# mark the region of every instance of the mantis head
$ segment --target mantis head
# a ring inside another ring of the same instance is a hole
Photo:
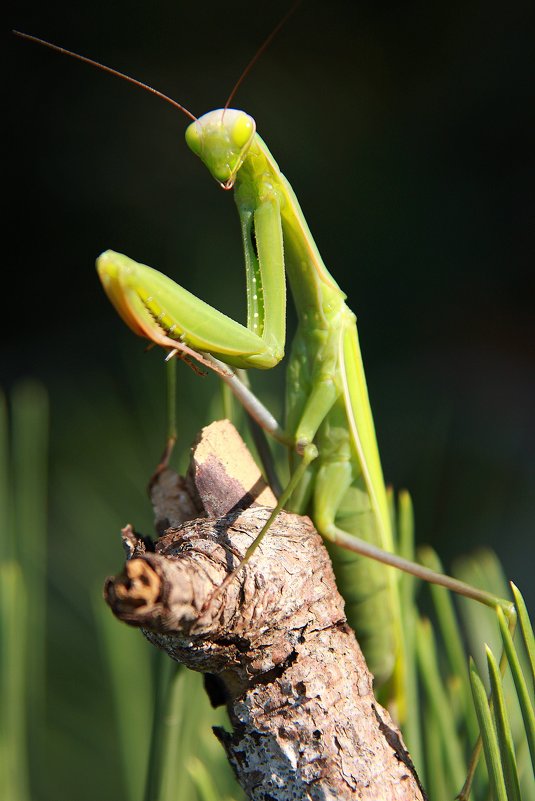
[[[228,189],[233,187],[238,172],[243,163],[254,137],[256,128],[254,119],[243,111],[232,109],[220,109],[206,114],[188,126],[185,136],[187,144],[194,153],[199,156],[210,172],[223,188]]]

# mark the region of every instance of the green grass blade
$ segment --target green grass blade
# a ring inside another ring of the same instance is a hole
[[[515,602],[521,631],[526,649],[530,667],[532,685],[535,685],[535,638],[534,634],[523,597],[519,590],[513,582],[511,582],[511,587]]]
[[[459,598],[459,607],[462,617],[468,642],[468,650],[472,655],[481,673],[486,672],[486,659],[484,643],[488,644],[492,651],[496,653],[500,650],[501,642],[497,620],[493,610],[464,598]],[[456,561],[454,575],[467,583],[484,589],[499,597],[505,598],[508,594],[508,585],[497,557],[492,551],[482,548],[472,554]]]
[[[186,767],[196,791],[199,801],[220,801],[220,799],[211,777],[203,763],[199,759],[195,759]]]
[[[504,694],[501,674],[497,663],[491,650],[487,646],[486,650],[492,698],[494,716],[507,795],[508,801],[521,801],[519,781],[512,735]]]
[[[151,737],[144,797],[144,801],[160,801],[160,795],[162,780],[162,764],[163,760],[162,753],[164,734],[163,722],[167,713],[169,692],[172,674],[175,669],[174,663],[161,652],[153,652],[153,713],[151,727]]]
[[[124,782],[129,801],[141,801],[144,786],[146,781],[147,761],[152,713],[151,709],[152,685],[150,646],[137,630],[126,626],[113,617],[109,609],[104,603],[100,592],[95,598],[95,616],[103,647],[104,657],[108,665],[117,724],[119,750],[122,758]]]
[[[410,560],[414,559],[415,548],[414,547],[415,538],[414,531],[414,511],[411,496],[406,490],[402,490],[398,494],[397,533],[398,546],[397,550],[403,557]],[[411,595],[414,595],[414,589],[412,589],[416,581],[415,577],[407,573],[400,576],[400,581],[406,582],[411,589]]]
[[[442,737],[437,719],[433,709],[429,704],[425,702],[423,712],[423,726],[425,733],[425,747],[426,779],[424,783],[420,774],[419,775],[431,801],[451,801],[453,794],[447,779],[448,770],[445,764],[445,754],[442,742]]]
[[[532,700],[530,698],[528,688],[520,664],[517,652],[504,615],[502,610],[498,608],[497,612],[501,635],[505,651],[517,693],[521,712],[524,723],[532,763],[535,767],[535,713]]]
[[[26,650],[27,646],[27,607],[24,580],[19,566],[14,562],[3,562],[0,566],[0,659],[0,798],[12,801],[29,801],[27,735],[26,717],[28,705],[27,668]]]
[[[431,595],[441,635],[451,672],[461,682],[461,693],[463,708],[464,725],[468,734],[468,739],[471,744],[475,742],[479,734],[476,715],[472,700],[472,696],[465,652],[462,639],[462,633],[455,612],[450,591],[435,585],[428,585]],[[438,572],[443,572],[443,567],[436,553],[429,546],[418,549],[418,557],[422,564]]]
[[[495,801],[508,801],[501,761],[498,741],[491,714],[485,689],[474,662],[470,659],[470,677],[474,703],[479,724],[490,783]]]
[[[433,632],[429,621],[421,620],[418,626],[417,647],[419,670],[426,695],[426,700],[432,708],[437,722],[437,727],[442,737],[442,747],[444,751],[444,758],[447,765],[447,776],[450,783],[451,794],[455,795],[463,785],[466,773],[466,766],[462,753],[461,745],[457,735],[455,717],[439,669]]]
[[[7,405],[4,394],[0,391],[0,553],[3,561],[9,561],[15,558],[14,545],[14,539],[12,527],[12,509],[11,502],[12,490],[10,478],[9,457],[9,439]]]
[[[213,779],[206,767],[199,759],[193,758],[186,768],[196,791],[199,801],[220,801],[221,797],[217,790]]]
[[[234,397],[230,388],[226,382],[223,381],[219,382],[221,399],[222,413],[223,417],[233,422],[234,406],[235,406]]]
[[[406,706],[406,717],[403,727],[403,732],[406,743],[421,780],[425,785],[425,765],[422,741],[420,701],[417,676],[417,655],[416,640],[419,615],[414,599],[416,584],[414,577],[404,573],[400,578],[401,622],[404,641],[404,659]],[[398,496],[398,512],[396,526],[399,553],[407,559],[414,559],[414,518],[411,498],[408,492],[400,492]]]
[[[197,761],[203,764],[206,775],[210,777],[217,792],[216,801],[233,798],[243,798],[222,747],[212,732],[212,725],[223,725],[227,720],[222,708],[217,711],[210,707],[200,675],[177,665],[164,654],[156,654],[161,661],[159,668],[165,673],[155,685],[158,695],[155,711],[153,741],[149,766],[149,778],[144,801],[195,801],[199,795],[199,770],[190,772],[189,767]],[[208,784],[202,781],[203,792],[208,792]]]
[[[163,722],[163,745],[161,769],[162,780],[159,801],[194,801],[197,797],[198,787],[188,767],[197,760],[203,764],[217,791],[216,801],[232,797],[239,798],[243,797],[226,758],[224,750],[212,731],[212,726],[226,723],[227,719],[223,709],[214,710],[210,705],[204,689],[202,675],[183,668],[174,677],[170,685],[168,711]],[[204,791],[207,785],[203,784]]]
[[[184,727],[188,725],[188,717],[192,719],[191,709],[188,709],[184,687],[186,679],[186,669],[173,664],[168,690],[168,700],[165,717],[161,722],[162,728],[161,744],[162,748],[161,775],[161,789],[158,801],[179,801],[180,798],[191,797],[190,778],[187,770],[188,762],[188,753],[182,753],[180,742]]]
[[[47,510],[48,408],[47,394],[40,384],[28,381],[15,386],[11,398],[11,415],[9,420],[3,395],[0,406],[0,515],[2,572],[0,637],[2,654],[1,663],[0,757],[2,780],[8,782],[7,792],[0,791],[1,798],[26,799],[31,792],[31,785],[39,786],[44,768],[43,753],[45,724],[44,720],[46,681],[45,645],[46,637],[46,544]]]
[[[177,359],[173,358],[166,362],[166,383],[167,405],[167,435],[168,445],[172,440],[173,446],[176,442],[178,434],[177,427],[177,414],[176,410],[177,404]]]
[[[20,561],[28,594],[28,637],[31,644],[31,656],[28,663],[28,689],[31,714],[29,720],[29,735],[35,747],[34,761],[43,749],[39,738],[44,731],[46,676],[45,648],[46,638],[46,610],[47,590],[46,586],[48,441],[48,401],[46,392],[40,384],[32,381],[25,381],[14,388],[11,399],[12,413],[12,441],[14,524],[17,557]]]

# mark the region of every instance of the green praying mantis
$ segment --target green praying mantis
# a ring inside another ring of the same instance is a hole
[[[219,109],[191,123],[186,132],[186,141],[225,190],[233,187],[240,219],[246,267],[248,319],[246,327],[218,312],[158,272],[114,252],[105,252],[97,261],[98,272],[108,296],[127,324],[135,331],[162,346],[192,358],[200,351],[236,368],[270,369],[284,356],[286,303],[285,278],[287,274],[298,316],[298,328],[288,361],[287,416],[284,431],[272,431],[303,459],[290,486],[282,496],[292,510],[304,514],[308,509],[320,533],[335,544],[356,536],[389,552],[394,548],[385,489],[359,348],[355,316],[345,304],[345,296],[328,272],[318,252],[293,191],[257,132],[253,118],[236,109]],[[354,552],[340,564],[345,578],[346,606],[350,622],[357,627],[376,677],[382,682],[391,675],[397,649],[395,629],[396,611],[395,576],[377,563],[371,565]],[[223,378],[233,384],[233,376],[222,369]],[[247,404],[253,415],[259,406]]]
[[[284,506],[299,514],[309,513],[322,536],[338,548],[332,551],[338,583],[345,599],[347,619],[357,633],[378,687],[390,681],[403,710],[403,640],[396,573],[387,564],[495,606],[499,599],[396,556],[390,514],[359,345],[355,314],[346,306],[346,297],[324,265],[292,188],[256,130],[255,120],[243,111],[223,107],[196,119],[187,127],[186,142],[224,190],[233,189],[240,220],[247,281],[247,326],[241,325],[189,293],[165,275],[110,250],[100,255],[96,265],[106,293],[131,330],[168,350],[170,355],[196,359],[219,373],[257,422],[290,449],[293,475],[267,523],[237,569],[226,578],[225,586],[252,556],[279,510]],[[286,273],[299,321],[287,366],[286,421],[283,429],[227,367],[269,369],[283,359],[285,343]]]
[[[492,606],[500,604],[510,611],[510,603],[404,559],[396,554],[391,520],[360,350],[355,316],[346,303],[346,296],[326,268],[290,184],[256,130],[255,120],[243,111],[225,107],[196,118],[187,109],[149,87],[142,86],[185,112],[191,121],[186,131],[186,143],[224,190],[233,190],[240,220],[247,284],[247,325],[243,326],[199,299],[160,272],[113,251],[106,251],[97,259],[97,269],[107,295],[126,324],[139,335],[190,363],[197,362],[219,373],[255,420],[290,450],[291,478],[270,518],[237,570],[227,578],[225,585],[252,556],[276,514],[283,506],[302,515],[309,512],[319,532],[332,544],[338,583],[346,601],[347,619],[357,633],[377,685],[390,684],[397,699],[403,699],[403,639],[396,567]],[[287,363],[286,422],[282,428],[240,380],[234,369],[270,369],[282,360],[285,348],[286,276],[297,313],[298,326]],[[36,40],[100,68],[91,60]],[[132,83],[139,83],[106,67]],[[397,700],[401,717],[403,701]]]

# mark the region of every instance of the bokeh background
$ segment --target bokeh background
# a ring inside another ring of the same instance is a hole
[[[457,554],[484,544],[492,546],[533,609],[533,526],[535,518],[535,346],[533,256],[534,232],[534,8],[530,2],[349,3],[304,1],[244,82],[234,103],[254,115],[260,132],[295,189],[323,256],[356,313],[386,478],[413,493],[418,539],[434,544],[448,566]],[[143,488],[163,445],[165,408],[162,357],[126,330],[103,295],[94,270],[94,258],[108,246],[158,268],[231,316],[244,320],[245,303],[238,221],[230,193],[221,192],[183,143],[186,120],[156,99],[92,69],[6,34],[4,80],[8,94],[3,287],[0,383],[8,395],[21,379],[32,376],[46,386],[50,401],[48,626],[51,722],[47,780],[38,797],[109,798],[121,798],[121,782],[114,773],[113,725],[91,740],[72,765],[62,763],[65,749],[81,715],[105,716],[108,703],[91,610],[102,578],[120,566],[119,527],[129,520],[148,532],[152,521]],[[287,9],[287,3],[94,2],[19,2],[11,11],[10,26],[72,49],[135,76],[179,100],[197,115],[222,105],[246,63]],[[184,464],[193,434],[216,413],[218,389],[212,376],[202,380],[180,367],[179,464]],[[280,414],[284,367],[253,379],[264,399]],[[99,776],[90,770],[98,740]],[[80,684],[89,688],[81,703]]]

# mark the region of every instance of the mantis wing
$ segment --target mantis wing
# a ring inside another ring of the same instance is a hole
[[[369,544],[384,551],[393,551],[393,540],[387,500],[362,364],[354,315],[349,311],[338,334],[338,373],[340,397],[328,416],[328,428],[338,431],[345,428],[349,442],[349,455],[343,448],[323,457],[321,448],[314,490],[314,518],[320,531],[334,546],[330,548],[339,587],[346,601],[346,613],[350,624],[356,631],[369,665],[379,685],[385,683],[399,665],[402,645],[397,594],[397,577],[395,571],[362,555],[361,545]]]
[[[383,475],[362,360],[356,325],[346,325],[341,333],[340,354],[342,388],[347,419],[353,449],[360,467],[371,505],[377,521],[378,545],[385,550],[393,551],[394,547],[391,524]]]
[[[358,338],[357,326],[353,324],[344,326],[340,340],[340,356],[343,398],[352,449],[361,475],[349,491],[337,521],[340,528],[387,551],[394,551],[394,545],[390,515]],[[367,645],[367,658],[380,683],[394,671],[393,680],[397,687],[396,697],[403,699],[402,651],[403,647],[396,571],[377,562],[366,560],[354,553],[337,548],[334,557],[337,575],[345,598],[348,618]],[[363,503],[361,487],[368,496]]]

